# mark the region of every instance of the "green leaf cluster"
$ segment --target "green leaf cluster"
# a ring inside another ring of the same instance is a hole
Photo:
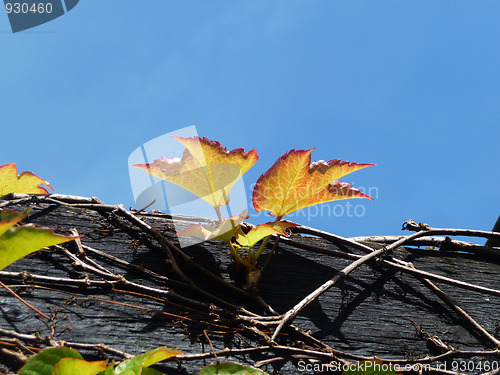
[[[22,212],[18,212],[8,209],[3,209],[0,213],[0,270],[4,269],[5,267],[29,254],[46,247],[70,241],[79,237],[63,236],[55,233],[51,230],[47,228],[37,227],[31,224],[19,226],[14,226],[27,216],[31,208],[27,208]]]
[[[55,233],[51,230],[47,228],[36,227],[32,225],[15,226],[29,214],[31,208],[26,208],[23,212],[19,212],[9,209],[4,209],[0,211],[0,270],[29,254],[43,248],[73,240],[80,237],[63,236]],[[40,185],[44,184],[51,189],[49,182],[30,172],[25,171],[18,175],[17,168],[13,162],[0,167],[0,196],[9,193],[25,193],[48,194],[47,190]]]
[[[116,364],[113,362],[109,364],[107,360],[103,361],[85,361],[77,350],[65,347],[57,348],[46,348],[39,353],[29,358],[24,366],[19,370],[18,375],[160,375],[164,374],[156,369],[149,367],[159,362],[183,353],[175,349],[160,347]],[[216,364],[208,365],[200,371],[199,375],[267,375],[262,371],[249,366],[245,366],[231,362],[225,362]]]

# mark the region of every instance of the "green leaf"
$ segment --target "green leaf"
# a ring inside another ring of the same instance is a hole
[[[0,236],[2,236],[5,232],[11,228],[25,217],[30,212],[31,208],[27,207],[23,212],[18,212],[14,210],[8,209],[3,209],[0,213]]]
[[[116,375],[116,372],[114,370],[114,359],[110,366],[108,367],[107,367],[105,371],[102,372],[98,375]]]
[[[165,374],[161,372],[152,368],[147,367],[143,367],[142,370],[142,374],[140,375],[163,375]]]
[[[246,235],[241,230],[236,233],[236,240],[241,246],[245,246],[251,248],[259,241],[264,238],[270,235],[275,234],[279,234],[287,236],[284,230],[281,226],[273,226],[273,224],[261,224],[251,229]]]
[[[3,233],[0,237],[0,270],[3,269],[12,263],[29,254],[45,247],[67,242],[79,237],[68,237],[56,234],[51,230],[47,228],[39,228],[32,225],[24,225],[26,226],[12,227]]]
[[[207,225],[204,226],[200,224],[193,224],[189,227],[177,233],[178,236],[189,236],[206,240],[215,239],[228,243],[230,242],[235,233],[239,228],[240,223],[244,221],[248,216],[248,211],[245,209],[241,214],[232,216],[228,219],[222,219],[221,224],[217,227],[211,227]]]
[[[351,365],[349,369],[343,372],[343,375],[397,375],[394,370],[392,366],[388,363],[384,363],[380,360],[371,360],[369,361],[363,361],[356,364]]]
[[[170,349],[161,347],[156,349],[149,351],[144,354],[136,356],[128,360],[121,362],[115,369],[115,373],[118,375],[124,375],[161,374],[152,369],[148,369],[149,371],[144,372],[143,369],[148,367],[158,362],[162,361],[166,359],[184,353],[175,349]]]
[[[107,360],[90,362],[77,358],[62,358],[55,366],[52,375],[96,375],[103,371],[107,368]]]
[[[82,356],[76,350],[65,347],[59,348],[48,348],[43,350],[39,353],[29,358],[24,366],[19,370],[18,375],[52,375],[54,367],[62,358],[73,358],[82,359]]]
[[[224,362],[222,363],[209,365],[200,371],[199,375],[268,375],[261,370],[248,366],[244,366],[237,363],[229,362]]]
[[[163,347],[161,347],[147,352],[143,355],[144,359],[143,364],[144,367],[148,367],[166,359],[182,354],[183,352],[175,349],[171,349]]]

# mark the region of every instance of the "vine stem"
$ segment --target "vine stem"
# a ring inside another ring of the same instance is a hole
[[[285,324],[294,318],[295,318],[298,313],[314,300],[340,281],[344,280],[347,275],[366,262],[378,256],[391,251],[407,241],[417,237],[422,236],[425,231],[420,231],[393,243],[386,248],[373,251],[355,261],[338,273],[332,278],[323,284],[307,296],[304,298],[284,315],[274,332],[271,338],[274,341]]]
[[[473,327],[476,332],[491,345],[496,348],[500,347],[500,341],[488,332],[443,292],[439,288],[426,278],[418,274],[413,274],[417,279]],[[430,234],[466,234],[482,237],[486,236],[488,237],[492,236],[493,232],[466,230],[431,228],[425,224],[417,224],[411,220],[402,225],[404,230],[409,226],[414,230],[421,229],[412,235],[401,238],[390,245],[386,250],[391,250],[405,243],[411,243],[424,236]],[[285,315],[280,322],[276,331],[283,325],[288,314],[292,318],[297,314],[299,310],[294,315],[290,314],[296,307],[302,309],[311,301],[307,301],[308,297],[316,298],[315,293],[319,293],[321,288],[327,289],[333,285],[329,285],[333,279],[331,279],[307,297],[301,302],[304,306],[297,305]],[[352,239],[346,239],[324,232],[318,231],[321,236],[330,239],[338,240],[342,238],[343,242],[352,242]],[[404,262],[400,260],[394,259],[395,263],[400,264],[408,270],[416,270],[412,264]],[[361,248],[364,251],[373,251],[371,248],[358,244],[357,248]],[[360,258],[347,268],[351,267],[354,263],[359,262],[363,259],[370,256],[372,252],[367,255]],[[310,228],[297,229],[303,232],[311,232]],[[382,264],[394,264],[382,258]],[[345,268],[341,273],[346,270]]]
[[[237,266],[242,266],[243,264],[243,262],[238,252],[230,241],[227,242],[230,252]]]
[[[218,218],[219,222],[222,223],[222,215],[220,210],[220,206],[213,206],[214,209]]]
[[[500,290],[490,288],[469,283],[418,269],[414,267],[410,267],[410,263],[394,258],[390,260],[382,258],[381,265],[417,276],[421,276],[425,278],[461,288],[485,294],[496,296],[500,296]],[[325,239],[333,243],[338,243],[349,246],[367,253],[374,249],[362,243],[323,231],[304,226],[297,227],[289,228],[296,233],[304,233],[314,235]],[[326,249],[300,243],[287,238],[281,238],[282,242],[308,250],[324,254],[355,260],[360,258],[360,255],[348,253],[330,249]],[[423,234],[419,237],[402,237],[398,240],[405,240],[404,244],[413,242],[425,234],[429,236],[429,232],[420,232]]]
[[[272,341],[274,341],[285,324],[292,319],[304,308],[323,293],[336,284],[344,279],[351,272],[362,264],[383,253],[386,249],[380,249],[368,254],[352,263],[334,276],[334,277],[323,284],[307,296],[286,313],[280,321],[271,338]]]
[[[441,235],[443,234],[459,236],[479,237],[486,238],[493,238],[500,239],[500,232],[496,232],[479,230],[462,229],[446,228],[435,228],[431,227],[427,224],[417,223],[413,220],[407,220],[403,225],[402,230],[417,231],[422,231],[429,235]]]
[[[429,280],[421,277],[417,277],[417,279],[436,295],[445,303],[457,313],[461,318],[465,320],[491,345],[496,348],[500,348],[500,341],[488,332],[478,323],[466,312],[461,308],[452,300],[445,293]]]
[[[2,282],[0,280],[0,286],[1,286],[6,289],[9,293],[28,307],[34,311],[40,316],[44,318],[45,320],[50,321],[50,318],[45,314],[37,309],[22,298],[10,288]]]
[[[255,260],[257,260],[260,256],[262,252],[267,245],[272,235],[269,235],[264,239],[255,255]],[[283,218],[281,217],[276,217],[274,224],[275,224],[281,220]]]

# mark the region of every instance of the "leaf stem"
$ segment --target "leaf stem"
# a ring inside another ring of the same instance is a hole
[[[258,257],[257,258],[255,253],[250,245],[247,250],[248,257],[248,261],[250,264],[254,264],[254,263]]]
[[[262,252],[268,243],[272,235],[270,235],[266,237],[261,244],[256,254],[255,259],[256,260],[259,258]],[[273,224],[277,223],[277,222],[281,221],[282,217],[283,216],[279,216],[278,218],[277,216]]]
[[[266,246],[270,239],[272,235],[270,235],[266,237],[261,244],[255,256],[255,260],[257,260],[260,256],[262,252]]]
[[[213,207],[216,212],[219,222],[222,222],[222,217],[220,209],[220,206],[213,206]]]
[[[230,241],[227,242],[227,243],[229,247],[231,254],[232,255],[234,260],[238,267],[239,266],[243,265],[243,262],[241,258],[238,253],[238,252]]]

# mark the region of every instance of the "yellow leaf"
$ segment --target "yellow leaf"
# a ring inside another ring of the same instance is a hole
[[[39,194],[48,194],[47,190],[40,185],[44,185],[53,190],[48,181],[46,181],[29,171],[25,171],[18,175],[18,171],[16,166],[13,162],[2,166],[0,166],[0,196],[2,196],[11,193],[21,193],[28,194],[32,193]]]
[[[319,161],[311,164],[311,150],[293,150],[281,156],[271,168],[259,178],[254,189],[252,199],[256,211],[268,210],[279,219],[292,212],[309,206],[329,201],[352,198],[371,198],[349,184],[337,181],[341,177],[360,169],[374,165],[375,164],[362,164],[345,162],[338,159],[329,161]]]
[[[82,359],[76,358],[63,358],[55,365],[53,370],[52,375],[96,375],[103,371],[107,368],[107,360],[101,361],[97,361],[89,362]]]
[[[240,177],[253,166],[258,159],[256,150],[245,151],[241,148],[229,151],[218,142],[211,141],[206,138],[194,137],[189,138],[173,137],[186,147],[181,159],[169,159],[165,157],[157,159],[152,163],[133,165],[156,177],[161,178],[177,185],[189,191],[202,199],[217,209],[229,203],[229,192]]]
[[[217,227],[211,227],[207,225],[204,226],[200,224],[194,224],[187,228],[182,231],[178,232],[177,235],[184,236],[189,236],[198,238],[206,240],[212,239],[216,239],[224,242],[229,243],[237,230],[238,230],[240,223],[248,217],[248,211],[244,210],[240,215],[235,215],[227,219],[222,219],[221,224]]]
[[[268,223],[264,224],[261,224],[253,228],[245,235],[241,230],[236,235],[236,241],[242,246],[251,248],[259,241],[264,238],[273,234],[278,234],[288,236],[282,227],[278,225],[275,226],[274,223]]]
[[[0,237],[0,271],[12,263],[31,253],[46,247],[70,241],[80,237],[70,237],[60,235],[47,228],[40,227],[36,227],[32,225],[25,225],[23,226],[13,227],[4,232]]]

